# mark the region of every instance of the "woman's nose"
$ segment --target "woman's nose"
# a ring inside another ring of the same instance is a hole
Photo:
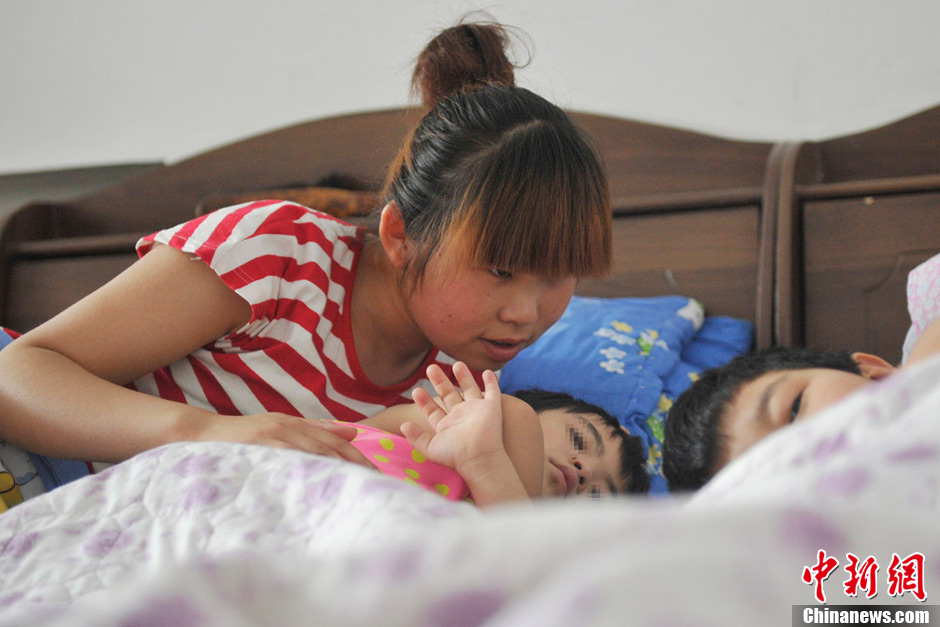
[[[500,320],[504,322],[519,325],[530,325],[536,322],[539,316],[539,295],[533,290],[526,290],[513,296],[513,298],[504,304],[500,311]]]

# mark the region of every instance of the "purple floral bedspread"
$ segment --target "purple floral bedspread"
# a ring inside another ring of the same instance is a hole
[[[160,448],[13,508],[0,517],[0,625],[114,626],[367,625],[397,626],[448,625],[790,625],[792,605],[818,606],[816,580],[803,581],[804,572],[818,573],[820,549],[839,566],[819,585],[831,610],[842,604],[929,604],[940,589],[940,543],[937,523],[940,495],[940,360],[851,397],[816,421],[768,439],[730,467],[691,503],[677,499],[553,502],[481,511],[352,465],[289,451],[233,444],[183,443]],[[847,594],[848,554],[878,561],[875,596]],[[894,555],[903,560],[924,556],[918,572],[890,568]],[[927,596],[923,603],[916,595],[917,578]]]

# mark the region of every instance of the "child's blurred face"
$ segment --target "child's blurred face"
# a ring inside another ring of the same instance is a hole
[[[627,492],[621,474],[621,439],[613,435],[608,427],[598,415],[591,413],[571,413],[565,409],[555,409],[538,412],[539,420],[542,427],[546,460],[543,475],[543,497],[569,497],[579,495],[602,496]]]
[[[870,379],[860,375],[828,368],[809,368],[769,372],[743,385],[722,417],[721,431],[725,436],[726,458],[720,461],[722,465],[738,457],[755,443],[773,432],[796,422],[811,419],[822,410],[838,402],[856,390],[871,383]]]
[[[429,260],[424,276],[409,296],[409,308],[413,318],[432,345],[475,369],[498,369],[535,340],[561,316],[573,293],[576,283],[574,276],[551,280],[534,274],[507,272],[497,268],[479,267],[463,267],[443,263],[438,253]]]

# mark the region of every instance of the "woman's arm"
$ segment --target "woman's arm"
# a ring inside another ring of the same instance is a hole
[[[544,449],[542,432],[538,417],[529,405],[514,397],[500,394],[494,374],[488,391],[481,392],[464,364],[455,364],[454,369],[463,392],[457,391],[439,368],[431,367],[428,374],[446,411],[422,391],[416,391],[416,404],[392,407],[363,422],[393,433],[401,432],[432,459],[455,469],[466,481],[476,504],[481,506],[515,500],[524,500],[541,496],[544,465]],[[401,428],[411,422],[411,427]]]
[[[159,245],[112,281],[0,351],[0,437],[29,450],[55,456],[118,462],[146,449],[179,440],[221,440],[269,444],[319,452],[341,450],[347,458],[367,464],[364,457],[348,443],[355,430],[280,414],[264,414],[248,417],[230,417],[130,390],[123,385],[174,361],[237,328],[249,319],[249,305],[223,282],[207,265],[167,246]]]

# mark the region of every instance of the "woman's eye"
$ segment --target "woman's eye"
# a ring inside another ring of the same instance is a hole
[[[803,395],[802,392],[796,396],[791,406],[791,414],[790,418],[792,423],[796,419],[800,411],[801,407],[802,397]]]
[[[503,279],[509,279],[513,276],[512,272],[498,268],[493,267],[489,270],[492,275],[498,278]]]
[[[570,438],[573,444],[578,451],[585,451],[585,441],[583,437],[579,432],[574,429],[569,429]]]

